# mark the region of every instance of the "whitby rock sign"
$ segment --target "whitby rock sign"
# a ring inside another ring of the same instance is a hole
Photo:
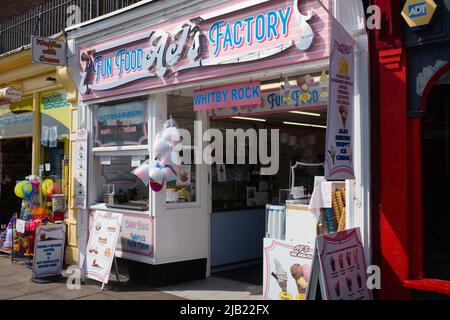
[[[132,38],[128,38],[106,45],[81,51],[80,60],[82,67],[80,86],[80,91],[84,96],[92,91],[103,91],[112,89],[128,83],[146,78],[165,78],[184,70],[210,66],[225,65],[253,61],[273,56],[294,47],[302,51],[308,50],[313,45],[314,33],[310,21],[314,15],[313,9],[308,8],[305,15],[301,13],[299,5],[307,2],[311,6],[312,0],[299,1],[295,0],[290,3],[286,1],[274,1],[263,7],[255,14],[255,10],[229,18],[205,20],[192,19],[169,31],[165,30],[154,30]]]

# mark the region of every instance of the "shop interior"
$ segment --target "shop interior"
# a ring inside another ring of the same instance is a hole
[[[17,181],[30,174],[32,161],[32,138],[13,138],[9,139],[0,139],[0,204],[2,209],[0,215],[0,224],[4,225],[7,224],[13,214],[19,212],[21,208],[21,200],[14,193],[14,187]]]
[[[312,107],[302,106],[284,111],[250,115],[240,114],[235,116],[215,117],[213,112],[209,112],[209,127],[220,130],[225,138],[225,129],[279,129],[279,168],[278,174],[271,176],[260,175],[260,164],[237,164],[236,158],[233,164],[213,164],[210,169],[212,188],[212,207],[210,232],[211,242],[211,273],[217,276],[258,285],[262,285],[263,263],[262,265],[263,241],[266,231],[266,204],[283,204],[289,197],[292,179],[291,166],[298,162],[313,164],[320,164],[324,158],[327,115],[325,103]],[[173,91],[168,97],[168,112],[176,121],[179,127],[187,129],[193,134],[193,122],[196,118],[193,106],[192,90]],[[178,202],[195,201],[195,165],[185,167],[186,176],[185,183],[180,185],[179,181],[167,185],[167,202]],[[303,186],[305,202],[313,191],[314,177],[323,175],[323,165],[314,167],[300,166],[294,171],[295,186]],[[261,80],[261,91],[282,95],[287,80],[283,78]],[[307,88],[298,90],[297,80],[299,76],[294,75],[287,78],[293,90],[309,92]],[[324,73],[312,74],[312,85],[317,85]],[[249,140],[246,138],[246,161],[249,155]]]
[[[211,206],[210,233],[211,271],[214,275],[259,285],[262,284],[262,271],[263,240],[266,235],[266,204],[284,205],[286,200],[291,198],[290,191],[292,185],[303,187],[303,197],[306,205],[313,190],[315,176],[323,176],[323,165],[327,117],[326,104],[328,92],[327,74],[325,71],[307,75],[292,75],[261,80],[261,90],[263,97],[271,93],[278,101],[277,111],[255,112],[249,115],[239,111],[239,115],[217,116],[212,112],[208,112],[209,126],[224,133],[226,129],[279,129],[279,169],[277,175],[265,176],[260,174],[261,164],[237,164],[237,159],[231,164],[212,164],[210,169],[212,200]],[[131,173],[149,158],[148,149],[146,102],[145,98],[117,101],[93,107],[94,121],[94,157],[95,169],[96,202],[110,208],[149,211],[149,189],[139,177],[139,172]],[[182,163],[177,177],[165,181],[166,208],[181,208],[199,205],[199,166],[192,163]],[[174,119],[178,128],[189,132],[192,141],[183,140],[184,146],[195,146],[194,121],[200,119],[201,114],[194,111],[194,87],[167,92],[167,117]],[[291,167],[297,162],[317,165],[312,167],[299,165],[292,173]],[[249,154],[249,140],[245,139],[245,145],[247,161]],[[188,149],[184,148],[179,156],[185,156]],[[288,103],[287,96],[297,101]],[[189,159],[194,160],[194,148]],[[313,100],[312,94],[318,96]]]

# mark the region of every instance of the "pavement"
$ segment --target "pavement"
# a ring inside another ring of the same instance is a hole
[[[36,283],[31,281],[31,268],[23,261],[11,262],[8,255],[0,254],[0,300],[181,300],[208,300],[212,299],[223,300],[262,300],[262,286],[216,277],[210,277],[204,280],[193,281],[168,287],[154,288],[131,283],[121,277],[120,282],[116,281],[115,276],[111,275],[109,282],[102,292],[100,283],[87,278],[79,289],[69,289],[67,285],[69,274],[63,271],[63,278],[60,282],[46,283]]]

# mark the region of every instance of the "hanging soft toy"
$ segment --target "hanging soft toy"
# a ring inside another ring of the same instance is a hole
[[[161,132],[157,134],[153,146],[153,153],[155,157],[155,161],[149,166],[149,174],[150,188],[156,192],[162,190],[165,181],[171,181],[176,180],[179,172],[181,163],[180,158],[176,151],[178,146],[181,142],[181,136],[175,121],[170,117],[164,124]]]

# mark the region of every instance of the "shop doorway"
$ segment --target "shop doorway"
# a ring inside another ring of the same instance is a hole
[[[24,177],[31,174],[32,158],[32,138],[19,138],[17,139],[4,139],[0,140],[0,224],[7,224],[12,215],[20,212],[21,205],[21,201],[14,193],[14,188],[17,180],[23,180]]]
[[[425,277],[450,280],[450,239],[448,235],[450,228],[450,203],[447,199],[450,186],[450,74],[448,70],[433,86],[428,97],[425,117],[423,123],[423,149],[422,153],[423,175],[424,233]]]
[[[266,236],[266,205],[284,205],[291,186],[291,166],[297,162],[312,164],[322,163],[324,156],[327,114],[325,106],[309,109],[273,112],[262,114],[241,115],[236,117],[210,117],[210,128],[219,129],[225,135],[226,129],[253,129],[257,132],[261,129],[279,129],[279,149],[277,153],[279,168],[277,174],[265,176],[260,174],[261,164],[251,165],[248,160],[249,148],[249,139],[245,141],[246,153],[246,164],[226,164],[222,165],[212,164],[211,169],[212,199],[211,226],[211,272],[214,276],[261,286],[263,282],[263,241]],[[304,193],[306,197],[312,193],[314,185],[314,177],[324,175],[322,166],[300,167],[295,170],[295,185],[304,187]],[[279,95],[280,86],[276,87],[280,80],[264,83],[262,88],[271,86],[270,92]]]

